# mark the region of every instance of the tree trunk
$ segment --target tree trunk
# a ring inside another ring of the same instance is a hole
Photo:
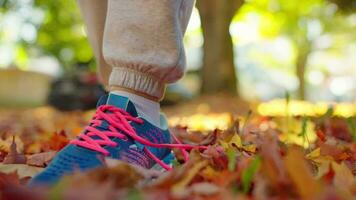
[[[201,92],[204,94],[211,94],[219,92],[224,92],[235,95],[238,94],[237,89],[237,82],[238,84],[234,63],[234,59],[232,39],[229,32],[230,23],[237,10],[243,4],[243,0],[197,0],[197,6],[200,12],[201,19],[204,39],[203,53],[202,82]]]
[[[296,74],[299,82],[299,86],[297,94],[298,95],[298,99],[303,100],[305,100],[306,96],[306,82],[305,77],[306,67],[308,59],[308,57],[311,51],[311,46],[309,42],[307,41],[306,41],[298,44],[298,51],[296,59]]]

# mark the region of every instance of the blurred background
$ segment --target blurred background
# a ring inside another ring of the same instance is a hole
[[[169,86],[163,105],[169,105],[199,99],[204,102],[204,97],[218,95],[225,97],[227,95],[240,102],[263,102],[282,98],[306,100],[312,103],[325,102],[342,102],[354,104],[356,97],[356,2],[352,0],[218,0],[198,0],[190,21],[184,41],[187,55],[187,75],[176,84]],[[29,107],[50,104],[62,110],[85,109],[93,108],[98,97],[104,93],[95,76],[96,65],[91,48],[87,40],[85,29],[75,0],[0,0],[0,107]],[[198,108],[204,110],[204,105]]]

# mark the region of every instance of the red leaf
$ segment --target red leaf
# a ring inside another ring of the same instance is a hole
[[[325,142],[326,141],[326,137],[323,131],[319,130],[317,130],[316,133],[317,137],[321,140],[319,141]]]

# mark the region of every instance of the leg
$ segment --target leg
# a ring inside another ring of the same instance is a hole
[[[109,81],[109,90],[123,96],[130,98],[135,104],[139,113],[154,125],[159,126],[160,120],[160,109],[159,102],[163,97],[166,84],[175,82],[183,76],[185,65],[185,54],[183,44],[183,38],[191,13],[195,0],[109,0],[104,34],[103,49],[104,60],[113,68]]]
[[[104,60],[102,52],[103,40],[104,29],[107,11],[107,0],[78,0],[78,4],[80,8],[82,16],[86,25],[88,37],[94,52],[97,62],[98,75],[99,79],[104,86],[108,89],[108,82],[111,71],[111,68]]]
[[[103,156],[121,160],[147,168],[151,168],[158,164],[165,169],[170,170],[169,164],[174,156],[171,152],[171,148],[180,148],[185,158],[189,157],[183,149],[190,149],[195,148],[206,149],[206,147],[195,147],[185,144],[172,144],[171,137],[166,120],[159,113],[159,101],[163,96],[165,85],[179,79],[183,74],[185,66],[185,57],[182,40],[193,5],[193,0],[108,0],[107,18],[104,17],[105,4],[95,0],[80,0],[82,11],[88,26],[89,37],[99,62],[100,71],[105,73],[103,77],[110,73],[108,66],[112,67],[109,82],[111,92],[108,97],[104,96],[99,102],[96,114],[81,135],[60,151],[45,170],[32,179],[31,184],[52,184],[56,182],[65,174],[69,174],[79,170],[85,171],[99,167],[103,165]],[[100,52],[101,47],[102,25],[106,19],[103,43],[103,57]]]
[[[109,0],[108,5],[106,24],[104,33],[103,50],[105,62],[114,68],[110,76],[109,85],[111,90],[124,90],[158,101],[162,99],[164,93],[165,85],[176,81],[183,76],[185,65],[185,54],[183,44],[183,36],[190,17],[194,2],[193,0]]]

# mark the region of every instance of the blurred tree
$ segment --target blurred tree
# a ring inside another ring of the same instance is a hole
[[[242,5],[244,1],[242,0],[197,0],[197,7],[200,13],[202,25],[204,41],[203,51],[204,55],[203,59],[202,76],[202,85],[201,92],[205,94],[209,93],[226,92],[234,95],[238,94],[237,89],[237,84],[238,82],[235,70],[234,63],[233,45],[229,30],[231,21],[237,11]]]
[[[354,12],[356,9],[356,1],[354,0],[328,0],[333,3],[334,3],[339,7],[341,11],[348,12]]]
[[[91,63],[93,67],[93,54],[86,37],[84,27],[76,1],[68,0],[59,1],[53,0],[34,0],[34,6],[42,9],[45,15],[44,20],[38,31],[37,44],[43,52],[43,53],[55,56],[67,72],[72,70],[75,65],[79,63]]]
[[[2,12],[6,11],[9,7],[10,5],[10,1],[8,0],[0,0],[0,11]]]
[[[36,57],[46,55],[55,57],[66,72],[72,71],[78,63],[85,63],[94,69],[93,55],[85,34],[84,27],[75,1],[67,0],[61,1],[49,0],[0,0],[0,14],[3,14],[2,17],[9,16],[10,21],[16,18],[14,22],[22,24],[15,24],[13,27],[21,26],[35,28],[35,36],[34,40],[26,39],[26,35],[21,35],[22,29],[14,33],[6,33],[6,30],[0,30],[0,40],[8,43],[11,36],[14,49],[16,55],[12,64],[17,66],[22,69],[26,69],[28,57]]]
[[[289,38],[295,47],[295,69],[296,75],[299,81],[299,88],[297,92],[298,99],[305,99],[306,91],[306,82],[305,78],[307,69],[308,56],[315,50],[313,43],[321,35],[329,32],[338,30],[339,27],[334,26],[337,19],[336,14],[337,7],[323,0],[302,0],[298,1],[282,0],[251,0],[245,4],[241,13],[243,15],[250,13],[258,13],[260,21],[260,31],[263,36],[268,37],[277,37],[283,35]]]
[[[3,51],[1,63],[2,66],[11,67],[18,67],[26,70],[25,64],[27,64],[28,58],[28,54],[26,50],[29,43],[33,43],[35,38],[34,37],[35,34],[33,30],[38,26],[38,20],[28,17],[28,13],[36,14],[36,9],[29,9],[30,2],[22,3],[18,1],[12,0],[0,0],[0,43]]]

